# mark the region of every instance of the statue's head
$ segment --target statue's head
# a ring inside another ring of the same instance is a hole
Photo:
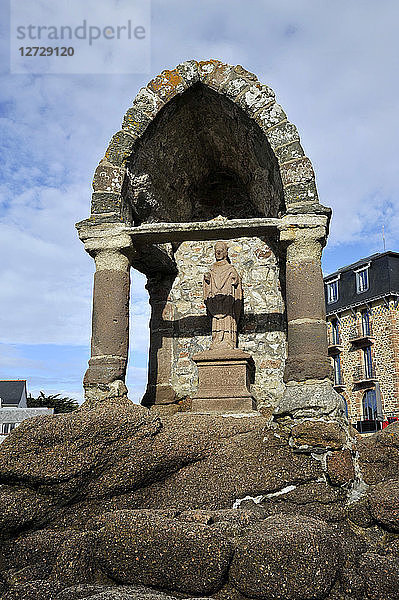
[[[215,244],[215,257],[217,261],[219,261],[227,258],[228,256],[228,247],[226,243],[227,242],[219,241]]]

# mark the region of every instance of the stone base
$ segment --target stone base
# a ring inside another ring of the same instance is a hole
[[[169,383],[159,383],[155,385],[153,384],[148,384],[146,391],[141,401],[141,405],[148,407],[159,405],[165,405],[165,406],[173,404],[178,400],[177,394],[173,388]]]
[[[286,390],[279,404],[274,411],[274,417],[277,419],[288,416],[294,419],[303,419],[322,418],[337,419],[346,422],[344,402],[342,398],[333,388],[330,380],[298,382],[291,382],[287,385]]]
[[[251,356],[239,349],[219,348],[221,349],[213,349],[197,354],[192,357],[198,367],[199,383],[198,390],[192,401],[192,412],[215,412],[219,413],[232,412],[251,412],[256,410],[255,401],[249,391],[250,375],[253,370],[253,360]]]
[[[220,414],[229,413],[251,413],[256,412],[256,405],[254,399],[251,397],[244,397],[242,398],[214,398],[198,399],[194,398],[192,401],[192,405],[191,412],[203,414],[208,414],[212,412]]]
[[[106,384],[98,383],[84,384],[85,400],[79,409],[89,410],[100,405],[105,402],[123,405],[130,405],[133,403],[127,398],[128,390],[123,380],[116,380]]]
[[[107,385],[112,382],[118,380],[124,381],[125,375],[126,373],[127,359],[113,356],[102,356],[98,357],[94,356],[88,360],[89,366],[84,376],[83,383],[84,387],[92,385],[101,384]]]
[[[317,380],[332,379],[333,375],[333,372],[330,358],[323,354],[317,354],[313,352],[311,353],[305,353],[289,356],[286,361],[284,373],[284,382],[290,382],[294,381],[301,382],[311,379]],[[302,344],[302,339],[300,343]]]

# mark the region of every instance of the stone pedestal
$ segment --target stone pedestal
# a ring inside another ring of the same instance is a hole
[[[249,391],[250,376],[253,370],[253,361],[251,356],[239,349],[226,349],[213,349],[196,354],[192,358],[198,367],[199,383],[198,390],[192,401],[192,412],[222,412],[252,412],[255,408],[255,402]]]

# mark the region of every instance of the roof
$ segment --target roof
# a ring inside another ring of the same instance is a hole
[[[335,314],[344,310],[361,306],[368,308],[367,304],[388,297],[399,298],[399,252],[387,252],[374,254],[342,268],[324,279],[326,309],[327,315]],[[359,289],[358,281],[359,281],[358,271],[368,266],[367,277],[367,282],[364,289]],[[329,297],[328,284],[334,281],[338,282],[334,287],[334,298]]]
[[[2,402],[2,406],[12,406],[18,405],[24,392],[26,392],[26,380],[0,380],[0,397]]]
[[[381,258],[390,255],[399,258],[399,252],[389,251],[381,253],[376,253],[367,257],[365,257],[349,265],[340,268],[336,271],[327,275],[323,277],[325,281],[339,274],[348,270],[352,270],[358,267],[360,267],[366,263],[376,259],[377,258]]]

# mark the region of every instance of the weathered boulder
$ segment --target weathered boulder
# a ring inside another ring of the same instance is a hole
[[[94,584],[82,584],[62,589],[62,585],[41,581],[37,581],[31,583],[22,585],[9,592],[3,596],[4,600],[174,600],[174,597],[160,591],[140,586],[123,586]],[[205,600],[200,598],[195,600]]]
[[[376,434],[366,437],[358,436],[357,443],[357,449],[359,453],[359,462],[363,478],[366,483],[371,485],[397,478],[398,474],[399,456],[399,422],[395,422]]]
[[[369,494],[369,499],[370,511],[375,520],[383,526],[390,530],[397,532],[399,531],[399,479],[383,482],[373,487]]]
[[[316,481],[286,489],[286,493],[277,495],[272,495],[263,501],[262,506],[269,510],[269,514],[275,514],[279,512],[291,515],[299,515],[315,517],[328,522],[338,522],[344,520],[347,514],[345,505],[346,495],[341,491],[333,488],[323,481]]]
[[[23,423],[0,448],[0,481],[18,480],[22,485],[36,487],[34,492],[19,492],[32,495],[31,505],[37,505],[40,514],[45,503],[56,506],[73,521],[77,503],[84,503],[88,507],[99,503],[100,510],[116,510],[118,506],[104,506],[112,497],[127,495],[126,502],[130,508],[174,508],[179,510],[199,508],[215,509],[232,507],[236,499],[272,492],[290,484],[314,480],[322,474],[320,464],[307,455],[295,455],[285,440],[269,429],[267,420],[261,417],[238,418],[207,415],[180,414],[161,420],[147,410],[137,406],[123,407],[101,405],[97,410],[89,410]],[[22,502],[20,520],[26,519]],[[35,493],[41,501],[35,502]]]
[[[194,522],[186,523],[158,516],[156,511],[149,511],[143,514],[139,511],[120,511],[103,516],[104,526],[97,532],[95,555],[100,568],[113,580],[125,584],[139,584],[191,594],[200,595],[212,594],[221,588],[227,573],[233,549],[227,538],[214,531],[209,526]]]
[[[195,459],[170,475],[166,480],[158,481],[137,491],[134,501],[136,506],[152,508],[171,507],[182,510],[186,508],[208,508],[214,510],[221,508],[230,508],[238,501],[248,496],[256,496],[281,489],[294,482],[304,482],[316,479],[322,474],[320,464],[309,456],[294,454],[285,439],[275,436],[274,431],[267,428],[267,421],[261,417],[244,419],[193,415],[182,417],[178,416],[165,420],[164,436],[160,435],[153,449],[158,457],[170,451],[172,438],[174,444],[178,443],[181,447],[188,443],[192,449],[194,444],[202,444]],[[186,442],[177,442],[183,438]]]
[[[51,497],[45,496],[27,487],[0,485],[0,504],[2,508],[0,515],[0,531],[3,533],[16,532],[28,525],[37,525],[51,514],[51,510],[55,503]]]
[[[371,514],[370,509],[369,503],[367,497],[365,496],[352,503],[348,507],[348,516],[351,521],[360,527],[367,528],[371,526],[375,522]]]
[[[295,445],[300,446],[306,445],[330,449],[341,449],[346,442],[346,432],[336,422],[332,422],[310,419],[301,422],[292,428],[292,436]]]
[[[79,491],[79,487],[85,485],[95,471],[100,472],[105,465],[113,460],[116,448],[118,454],[123,454],[124,445],[127,440],[133,445],[131,452],[137,452],[143,448],[144,441],[157,433],[161,428],[161,421],[143,408],[132,404],[123,408],[105,403],[94,410],[79,410],[72,413],[41,417],[26,420],[5,440],[0,449],[0,467],[1,481],[16,480],[31,486],[41,486],[42,491],[52,496],[62,495],[63,499],[67,496],[72,496]]]
[[[75,531],[66,538],[57,551],[55,561],[50,575],[50,579],[56,582],[61,582],[65,585],[69,585],[81,583],[105,582],[109,579],[103,574],[96,561],[94,551],[97,540],[95,533],[88,531],[81,532]]]
[[[364,468],[370,487],[354,477],[355,440],[348,438],[341,426],[324,420],[295,422],[288,416],[279,426],[260,416],[234,417],[180,413],[164,417],[132,404],[103,401],[98,407],[22,423],[0,447],[0,587],[1,600],[108,600],[165,600],[178,596],[211,596],[223,600],[241,600],[245,597],[263,600],[338,600],[393,600],[394,596],[381,581],[375,586],[377,555],[388,576],[398,560],[397,544],[390,533],[398,531],[398,480],[387,475],[397,472],[399,446],[396,426],[370,438],[356,440],[360,448],[360,471]],[[378,474],[367,450],[371,438],[382,472]],[[371,556],[364,574],[361,565]]]
[[[333,485],[342,485],[347,484],[355,479],[355,469],[351,452],[348,448],[344,450],[338,451],[332,453],[327,456],[327,470],[330,481]]]
[[[367,600],[396,600],[399,596],[399,558],[391,556],[382,556],[376,553],[371,552],[363,554],[359,561],[358,569],[362,576],[364,581]]]
[[[152,589],[139,586],[125,586],[93,585],[78,585],[65,589],[57,595],[56,600],[174,600],[173,596],[171,596],[163,592]],[[200,598],[195,600],[205,600]]]
[[[5,592],[1,597],[2,600],[57,600],[57,596],[64,586],[58,583],[44,580],[36,580],[34,581],[18,584]]]
[[[300,598],[314,599],[325,598],[335,581],[342,559],[340,539],[328,525],[322,521],[310,518],[290,517],[283,515],[277,515],[267,519],[260,524],[252,527],[250,532],[238,541],[230,571],[230,578],[239,591],[247,597],[269,600],[296,600]]]
[[[358,569],[358,565],[357,556],[350,554],[346,554],[345,557],[346,561],[341,573],[340,578],[342,589],[346,593],[346,598],[356,600],[365,598],[365,588],[364,579]],[[339,599],[339,595],[332,598],[334,600]]]
[[[49,576],[54,566],[59,551],[66,540],[72,539],[80,533],[70,529],[60,529],[56,530],[46,529],[24,532],[15,537],[2,542],[0,546],[0,569],[4,580],[11,584],[18,582],[30,581]]]

